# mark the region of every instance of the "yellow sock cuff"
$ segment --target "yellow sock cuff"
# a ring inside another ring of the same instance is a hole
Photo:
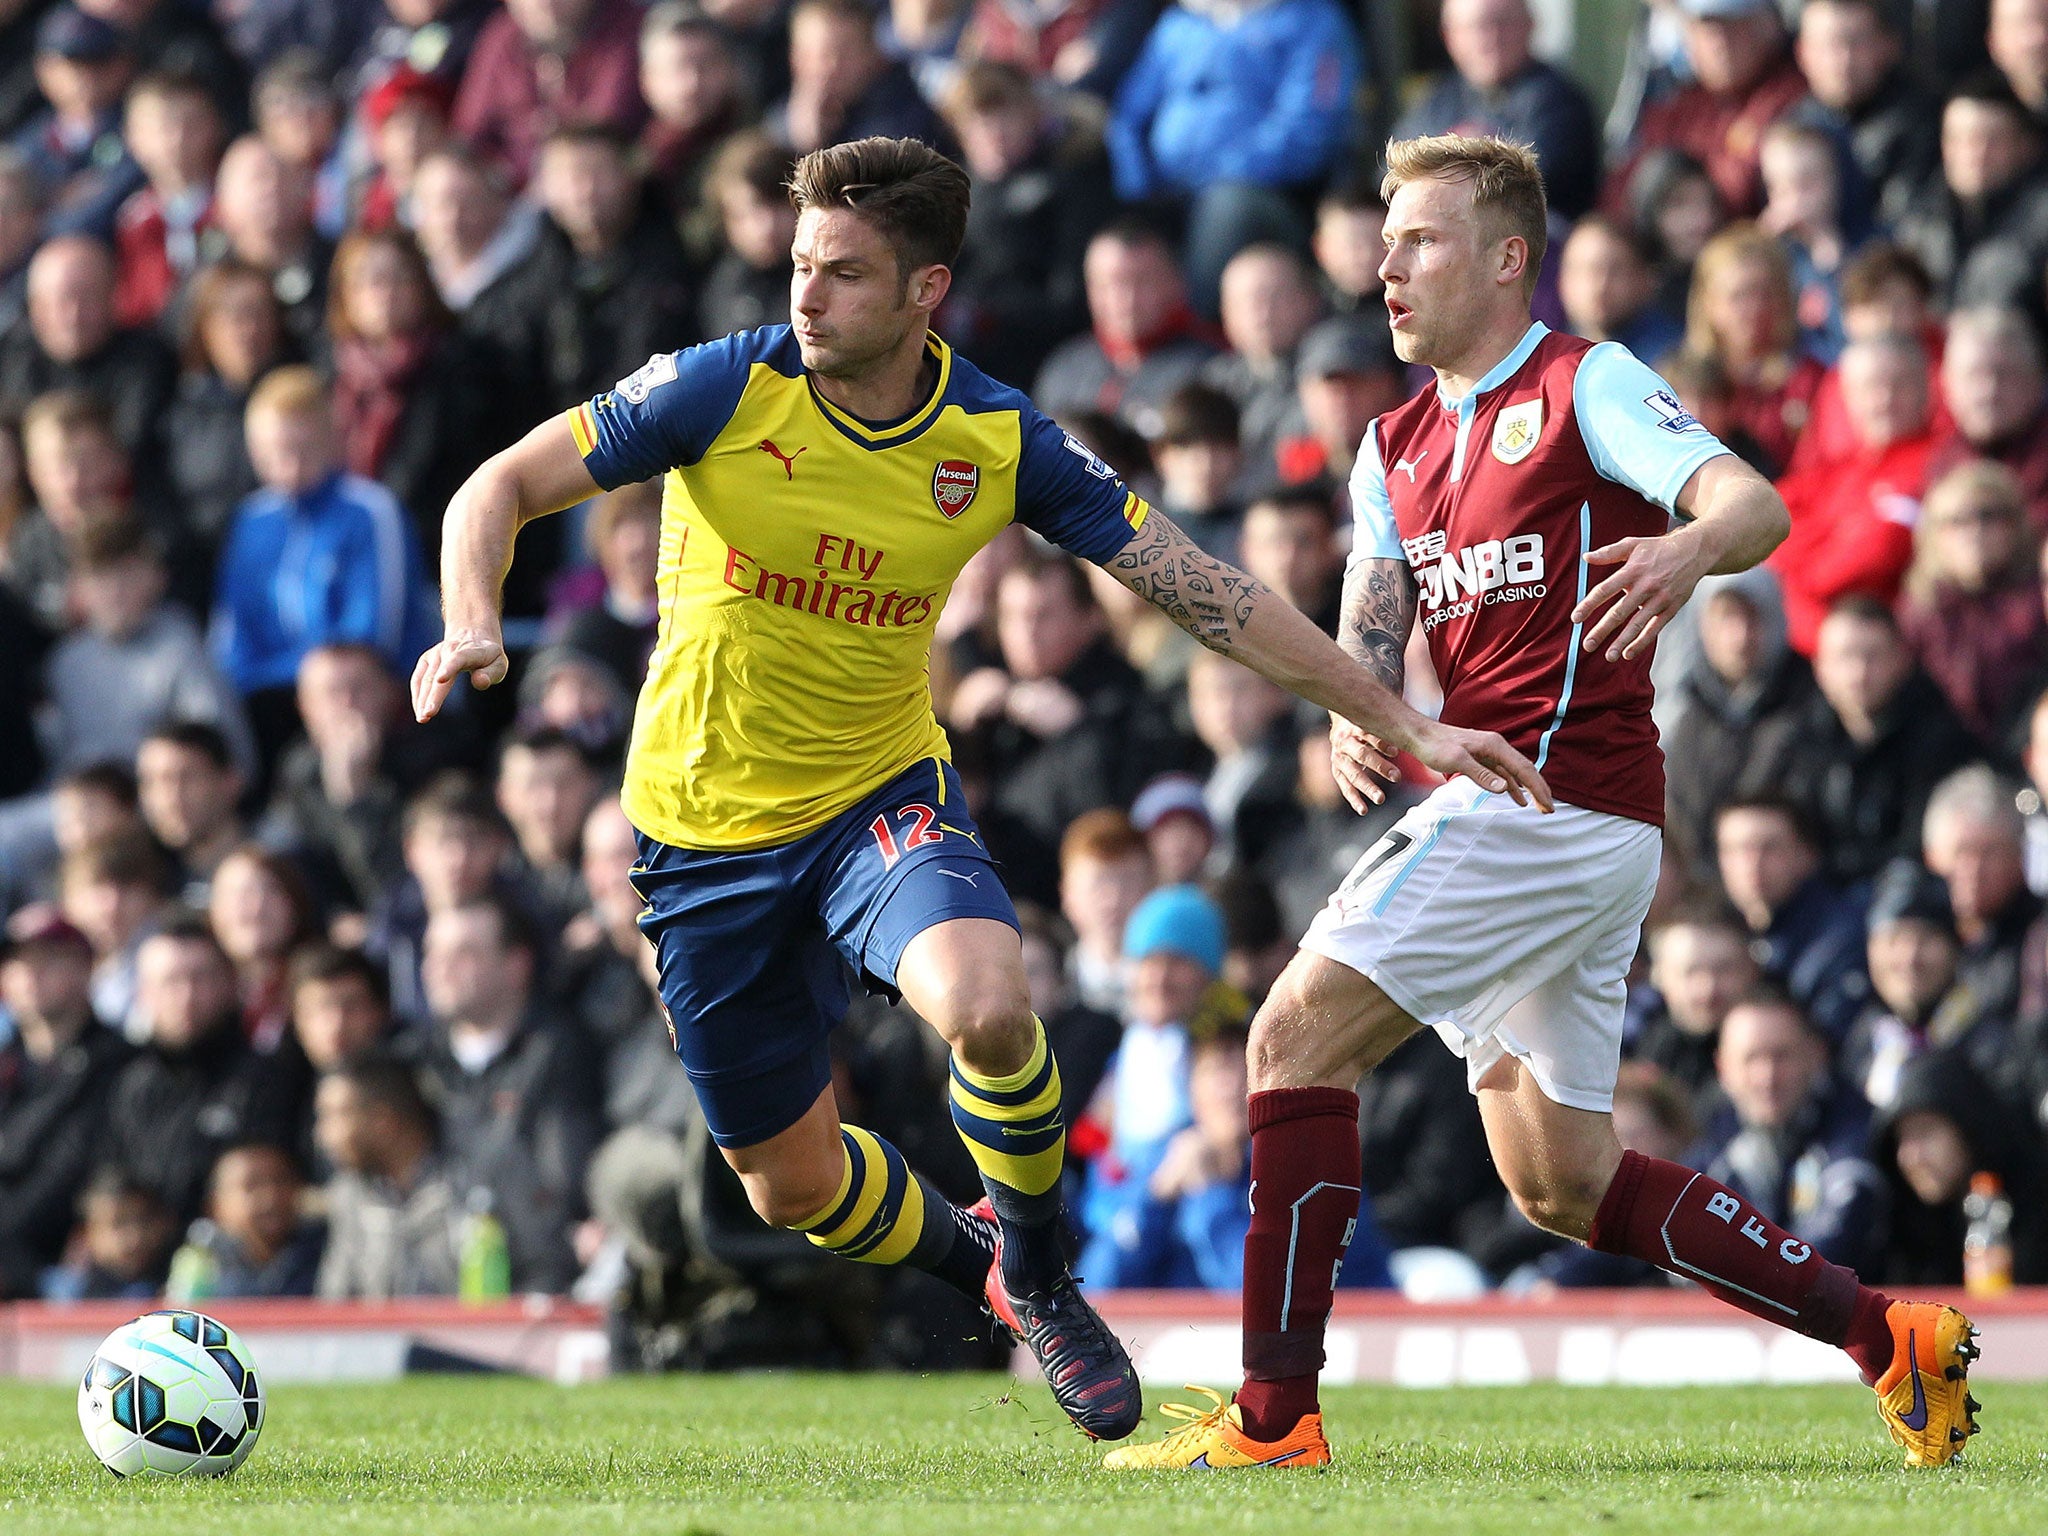
[[[842,1126],[842,1147],[846,1162],[838,1192],[822,1211],[796,1226],[814,1243],[849,1259],[880,1264],[901,1263],[915,1248],[924,1230],[925,1205],[922,1188],[898,1150],[861,1126]]]

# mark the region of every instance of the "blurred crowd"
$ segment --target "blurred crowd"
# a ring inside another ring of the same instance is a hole
[[[524,531],[506,590],[511,680],[418,726],[403,681],[438,629],[433,574],[447,496],[492,451],[670,349],[786,317],[794,156],[871,132],[924,137],[970,169],[974,211],[938,329],[992,375],[1018,384],[1194,536],[1333,629],[1350,533],[1347,480],[1365,423],[1427,382],[1395,357],[1379,300],[1378,145],[1392,135],[1476,129],[1532,141],[1547,168],[1555,227],[1536,306],[1549,325],[1634,348],[1702,421],[1781,486],[1794,533],[1764,571],[1708,582],[1659,650],[1659,720],[1670,761],[1666,875],[1632,982],[1618,1118],[1625,1142],[1711,1171],[1805,1241],[1885,1284],[1958,1280],[1972,1180],[2002,1181],[2018,1279],[2048,1281],[2048,618],[2040,559],[2048,517],[2048,0],[1660,0],[1639,13],[1611,112],[1536,48],[1526,0],[1361,9],[1326,0],[303,0],[0,0],[0,1297],[573,1293],[614,1304],[626,1358],[657,1365],[771,1360],[944,1363],[988,1348],[926,1277],[848,1266],[756,1221],[709,1140],[652,993],[616,779],[655,623],[659,485],[628,487]],[[964,783],[1021,911],[1034,998],[1062,1060],[1080,1270],[1090,1284],[1236,1286],[1246,1217],[1245,1022],[1315,910],[1427,779],[1414,764],[1384,810],[1354,815],[1331,777],[1326,724],[1106,580],[1010,529],[968,566],[944,611],[931,681]],[[1345,1281],[1416,1292],[1661,1282],[1536,1233],[1502,1194],[1456,1059],[1420,1037],[1364,1084],[1365,1210]],[[837,1038],[840,1103],[963,1201],[980,1183],[948,1120],[943,1046],[907,1011],[867,998]],[[1427,708],[1435,683],[1417,646],[1409,693]]]

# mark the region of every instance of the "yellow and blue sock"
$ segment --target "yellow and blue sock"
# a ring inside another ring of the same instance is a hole
[[[955,1054],[951,1063],[951,1109],[955,1124],[976,1163],[1003,1229],[1003,1280],[1012,1293],[1034,1293],[1046,1290],[1066,1268],[1058,1237],[1065,1144],[1060,1075],[1041,1022],[1034,1016],[1034,1047],[1025,1066],[1013,1074],[991,1078],[971,1070]]]
[[[979,1298],[993,1254],[979,1239],[979,1229],[913,1170],[895,1146],[861,1127],[841,1125],[845,1164],[839,1189],[821,1212],[796,1226],[815,1244],[854,1261],[885,1265],[906,1264],[934,1274],[971,1297]]]

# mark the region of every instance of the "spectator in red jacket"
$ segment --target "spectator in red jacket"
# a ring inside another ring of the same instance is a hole
[[[1914,552],[1914,530],[1932,448],[1924,352],[1912,338],[1885,336],[1858,342],[1845,351],[1841,365],[1844,397],[1858,451],[1824,467],[1788,476],[1778,484],[1793,519],[1790,535],[1769,561],[1784,589],[1790,643],[1811,658],[1822,620],[1839,598],[1863,593],[1888,603],[1895,599]]]
[[[1696,262],[1687,308],[1685,352],[1719,365],[1730,386],[1729,417],[1762,452],[1766,474],[1783,473],[1810,412],[1810,405],[1826,370],[1801,349],[1790,262],[1780,244],[1753,224],[1735,224],[1713,237]]]
[[[1630,154],[1609,176],[1605,205],[1614,213],[1624,212],[1628,185],[1643,154],[1658,148],[1675,148],[1703,163],[1725,203],[1738,217],[1756,214],[1763,204],[1759,162],[1763,130],[1794,107],[1806,94],[1806,83],[1791,58],[1784,26],[1773,0],[1680,0],[1686,53],[1695,82],[1647,109],[1638,123]]]
[[[413,228],[412,187],[419,168],[448,138],[453,89],[445,80],[402,64],[362,98],[361,116],[368,135],[374,168],[361,190],[356,219],[358,228],[374,231],[398,225]]]
[[[207,245],[222,242],[212,231],[213,182],[225,140],[225,128],[204,85],[193,77],[160,74],[143,77],[131,90],[125,108],[125,133],[129,149],[149,180],[121,204],[114,223],[117,262],[116,319],[123,326],[146,325],[158,319],[181,284],[208,253]]]
[[[1935,475],[1972,458],[1990,459],[2015,474],[2037,533],[2048,532],[2048,380],[2037,335],[2026,317],[2016,310],[1971,307],[1952,314],[1941,372],[1941,390],[1954,421],[1937,446],[1932,466]]]
[[[1987,745],[1995,742],[2023,701],[2018,691],[2040,669],[2047,634],[2036,574],[2038,538],[2030,526],[2022,489],[2010,469],[1980,460],[1959,465],[1932,485],[1914,532],[1915,558],[1906,578],[1900,624],[1923,669],[1938,683],[1961,718]]]
[[[1868,245],[1843,267],[1840,282],[1843,329],[1848,342],[1889,334],[1918,337],[1928,354],[1930,398],[1933,402],[1936,439],[1954,432],[1940,383],[1946,340],[1934,303],[1933,281],[1917,257],[1902,247],[1886,241]],[[1819,385],[1789,467],[1799,472],[1855,451],[1855,438],[1843,399],[1839,369],[1832,367]]]
[[[542,140],[564,122],[600,122],[637,134],[647,114],[638,85],[639,10],[627,0],[508,0],[504,14],[494,17],[481,32],[456,98],[453,121],[456,133],[481,153],[503,162],[522,186],[530,174]]]

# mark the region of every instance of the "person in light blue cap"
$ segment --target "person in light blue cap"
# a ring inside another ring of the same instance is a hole
[[[1091,1164],[1081,1207],[1083,1222],[1092,1236],[1112,1231],[1133,1201],[1142,1200],[1147,1180],[1173,1137],[1193,1121],[1189,1095],[1190,1025],[1217,983],[1226,949],[1226,927],[1217,905],[1196,886],[1184,883],[1154,890],[1139,903],[1126,923],[1123,949],[1126,985],[1123,1035],[1088,1115],[1107,1131],[1108,1149]]]
[[[1089,1286],[1234,1289],[1242,1284],[1245,1234],[1250,1218],[1244,1055],[1251,1007],[1242,993],[1219,978],[1226,946],[1225,921],[1216,903],[1198,887],[1182,884],[1157,889],[1140,903],[1127,923],[1124,950],[1130,972],[1127,1028],[1110,1076],[1109,1103],[1096,1111],[1112,1118],[1110,1150],[1093,1165],[1081,1208],[1090,1232],[1076,1271]],[[1384,1249],[1366,1208],[1340,1285],[1389,1285]]]

